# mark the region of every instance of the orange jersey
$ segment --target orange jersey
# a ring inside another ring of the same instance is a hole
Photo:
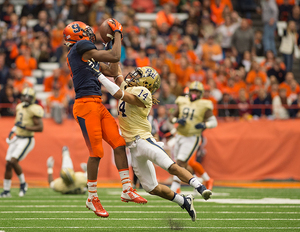
[[[186,87],[186,83],[190,81],[190,78],[192,74],[194,71],[192,67],[190,67],[190,66],[185,69],[182,69],[180,65],[181,64],[176,64],[175,67],[175,74],[177,75],[177,79],[179,84],[184,87],[185,85]]]
[[[167,15],[166,15],[164,11],[160,10],[162,11],[160,11],[157,13],[156,22],[158,27],[161,27],[163,23],[167,23],[170,26],[172,26],[174,22],[174,18],[171,14]]]
[[[213,22],[217,25],[222,25],[220,24],[224,23],[223,12],[226,6],[225,4],[221,3],[220,3],[219,7],[215,4],[213,3],[211,6],[211,18]]]
[[[26,79],[27,78],[23,78],[20,80],[14,80],[13,85],[14,89],[15,89],[19,92],[21,93],[24,88],[27,87],[33,87],[33,84]]]
[[[49,76],[51,77],[46,77],[44,80],[44,90],[45,92],[49,92],[52,91],[54,84],[58,85],[61,89],[62,88],[65,86],[65,81],[63,76],[59,76],[59,77],[57,81],[57,83],[55,83],[55,80],[53,76]]]
[[[63,35],[63,30],[59,30],[55,28],[55,29],[52,30],[51,37],[51,45],[54,51],[56,51],[57,48],[61,45],[63,40],[64,40]]]
[[[279,89],[282,88],[286,89],[286,93],[288,97],[292,92],[290,87],[287,83],[283,82],[279,85]]]
[[[139,58],[136,58],[135,62],[136,60],[136,63],[137,67],[150,66],[150,59],[147,57],[141,58],[137,57]]]
[[[202,58],[203,60],[204,66],[211,69],[215,70],[216,66],[216,62],[210,59],[211,55],[217,55],[222,54],[222,50],[219,44],[214,44],[211,46],[205,43],[202,48],[203,54]]]

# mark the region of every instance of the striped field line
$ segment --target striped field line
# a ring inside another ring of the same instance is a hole
[[[170,229],[170,226],[156,227],[138,227],[140,226],[132,227],[123,227],[117,226],[119,227],[0,227],[2,229],[149,229]],[[187,227],[183,226],[185,227],[178,227],[175,229],[198,229],[199,231],[199,228],[204,229],[221,229],[226,230],[231,229],[235,229],[239,230],[244,229],[250,229],[269,230],[290,230],[300,229],[300,227]]]
[[[221,211],[201,211],[196,213],[199,214],[246,214],[300,214],[300,212],[239,212]],[[52,214],[52,213],[56,214],[79,213],[91,213],[88,211],[0,211],[0,214],[5,214],[9,213],[18,214],[25,214],[23,213],[30,214],[39,213]],[[184,214],[187,212],[183,211],[114,211],[112,210],[109,212],[114,213],[118,213],[135,214],[139,214],[143,213],[150,214],[167,214],[171,213],[178,214]]]
[[[201,218],[200,221],[300,221],[300,219],[294,219],[286,218],[288,219],[278,218],[274,219],[274,218],[228,218],[223,219],[217,218]],[[5,220],[12,221],[20,221],[25,220],[23,221],[36,220],[58,220],[65,221],[63,220],[74,221],[82,220],[87,221],[99,221],[99,218],[0,218],[0,221],[7,221]],[[167,219],[165,218],[109,218],[104,220],[121,221],[137,221],[141,220],[146,221],[153,221],[151,220],[160,221],[164,221]],[[172,220],[186,221],[190,221],[192,219],[186,218],[172,218]]]

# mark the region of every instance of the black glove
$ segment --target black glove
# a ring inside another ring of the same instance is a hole
[[[18,122],[14,125],[22,129],[26,129],[25,126],[20,125],[22,124],[20,121]]]
[[[197,129],[206,129],[206,124],[203,122],[196,124],[195,127]]]
[[[177,122],[178,123],[183,126],[185,126],[186,122],[186,119],[184,118],[180,118],[182,119],[178,119]]]
[[[85,69],[88,69],[94,76],[98,78],[102,73],[99,71],[100,63],[95,61],[94,59],[90,59],[92,60],[88,60],[87,65],[88,63],[88,67]]]

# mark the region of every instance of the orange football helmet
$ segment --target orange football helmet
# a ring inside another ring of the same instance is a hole
[[[78,41],[83,40],[88,40],[94,43],[95,43],[96,39],[96,37],[91,27],[82,22],[78,21],[76,21],[71,23],[66,26],[63,32],[65,43],[68,47],[72,46],[74,44]]]

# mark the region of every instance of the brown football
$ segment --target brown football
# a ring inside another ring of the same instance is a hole
[[[109,18],[107,19],[100,25],[99,30],[101,36],[104,42],[106,43],[110,42],[113,38],[114,37],[114,33],[107,22],[107,21],[111,19],[112,18]]]

